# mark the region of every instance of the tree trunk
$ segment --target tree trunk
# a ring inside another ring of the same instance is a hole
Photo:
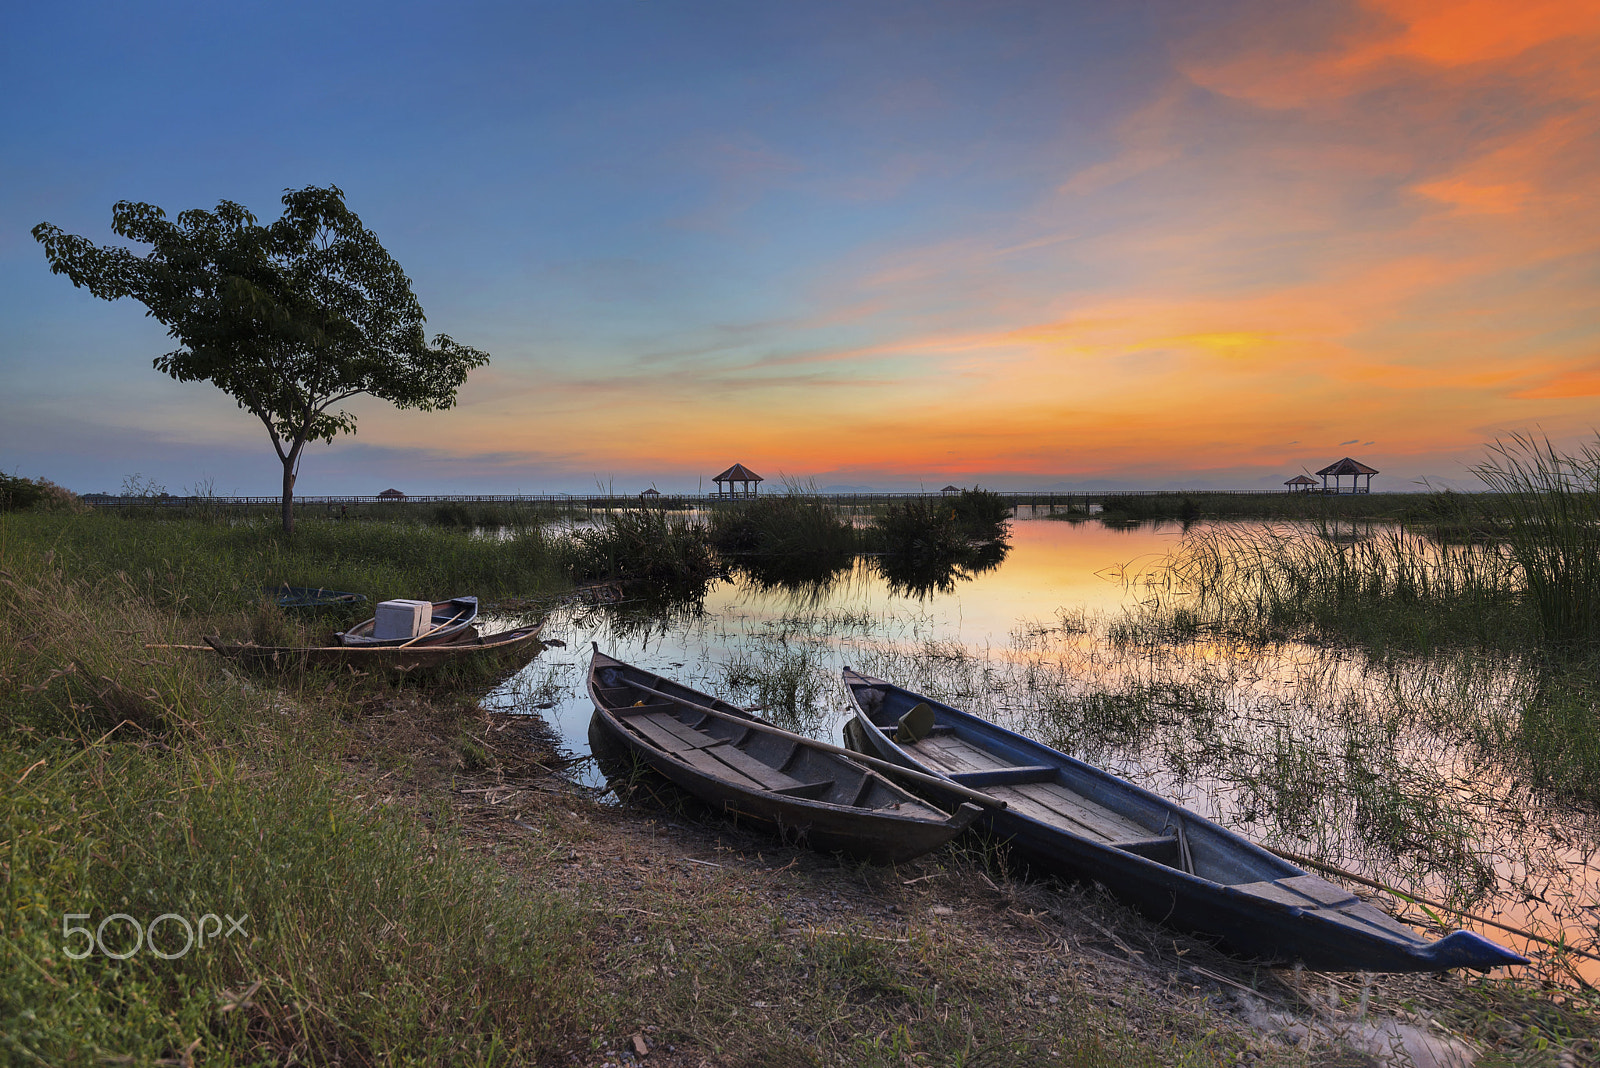
[[[283,461],[282,504],[282,526],[285,534],[293,534],[293,492],[296,479],[295,471],[298,449],[292,451]]]

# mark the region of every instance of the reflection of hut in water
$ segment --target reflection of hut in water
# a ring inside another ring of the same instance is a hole
[[[763,479],[740,463],[736,463],[724,472],[714,477],[713,482],[718,486],[717,495],[733,497],[754,497],[758,495],[760,483]]]
[[[394,488],[389,488],[377,495],[380,500],[406,500],[406,494]]]
[[[1311,488],[1318,484],[1316,480],[1308,476],[1301,474],[1283,483],[1289,488],[1288,492],[1310,492]]]
[[[1347,457],[1315,473],[1322,478],[1322,492],[1343,493],[1370,493],[1371,477],[1380,472]],[[1345,476],[1351,476],[1352,482],[1348,491],[1343,489],[1340,480]],[[1330,491],[1327,486],[1327,480],[1330,475],[1334,478],[1334,488]],[[1366,480],[1365,486],[1360,485],[1359,481],[1364,476]]]

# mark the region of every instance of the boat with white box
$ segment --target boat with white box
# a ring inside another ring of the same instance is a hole
[[[474,596],[463,596],[448,600],[435,602],[400,599],[381,602],[377,605],[375,617],[337,635],[341,644],[347,646],[399,646],[447,644],[464,636],[478,616],[478,599]]]

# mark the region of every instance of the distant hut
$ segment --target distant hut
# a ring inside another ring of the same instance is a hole
[[[958,495],[961,491],[960,487],[953,485],[947,485],[940,491],[943,496]]]
[[[1329,492],[1326,481],[1330,475],[1334,478],[1334,487],[1331,492],[1337,494],[1342,492],[1359,493],[1370,493],[1371,477],[1380,472],[1347,457],[1315,473],[1322,478],[1323,492]],[[1342,489],[1340,479],[1345,476],[1351,476],[1352,482],[1348,492]],[[1364,476],[1366,480],[1365,485],[1361,485],[1359,481]]]
[[[1284,483],[1289,488],[1288,492],[1310,492],[1311,488],[1318,484],[1316,480],[1304,474],[1300,474]]]
[[[394,488],[390,488],[378,494],[379,500],[392,500],[397,501],[406,499],[406,494],[399,490]]]
[[[652,502],[660,497],[659,491],[652,487],[641,492],[640,497],[645,500]]]
[[[737,463],[712,479],[718,488],[717,492],[718,496],[741,497],[756,497],[759,492],[759,484],[764,479],[739,463]]]

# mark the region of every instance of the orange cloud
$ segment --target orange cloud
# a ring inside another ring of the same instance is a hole
[[[1551,43],[1600,34],[1600,8],[1588,0],[1369,0],[1363,5],[1391,20],[1389,29],[1357,45],[1334,61],[1334,66],[1357,70],[1393,58],[1415,59],[1447,68],[1503,60]]]
[[[1556,375],[1544,384],[1511,393],[1510,397],[1527,400],[1548,399],[1564,399],[1600,396],[1600,368],[1590,367]]]

